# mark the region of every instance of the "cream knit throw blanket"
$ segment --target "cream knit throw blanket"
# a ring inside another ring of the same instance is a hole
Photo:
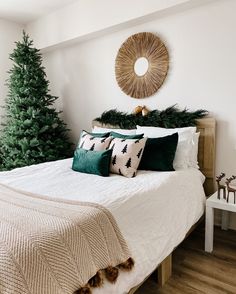
[[[107,276],[108,280],[115,282],[119,268],[130,270],[133,264],[127,245],[111,213],[103,207],[97,204],[54,199],[17,190],[4,185],[0,184],[0,294],[58,294],[91,293],[91,287],[100,286],[102,281],[102,275]]]

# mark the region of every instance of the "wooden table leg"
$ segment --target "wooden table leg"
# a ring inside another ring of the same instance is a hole
[[[214,226],[214,210],[212,207],[208,207],[207,205],[206,210],[206,215],[205,232],[205,251],[208,252],[212,252],[213,250],[213,244]]]

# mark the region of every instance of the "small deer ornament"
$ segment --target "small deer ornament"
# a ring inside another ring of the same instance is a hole
[[[225,177],[225,173],[222,173],[218,176],[216,176],[216,179],[218,191],[217,197],[218,195],[218,199],[220,199],[221,193],[221,189],[223,192],[223,198],[226,199],[226,186],[220,183],[221,180]]]
[[[234,188],[230,186],[231,181],[235,180],[236,178],[236,176],[232,175],[230,178],[226,178],[226,184],[228,193],[227,194],[227,203],[229,200],[229,194],[232,193],[234,194],[234,204],[236,204],[236,188]]]

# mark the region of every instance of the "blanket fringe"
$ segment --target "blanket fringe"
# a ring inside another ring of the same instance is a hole
[[[92,287],[101,287],[103,283],[103,280],[101,272],[102,271],[98,271],[95,276],[92,277],[88,282],[88,284]]]
[[[104,273],[107,280],[112,283],[115,283],[117,279],[119,274],[119,270],[130,271],[134,266],[134,260],[130,257],[129,259],[115,267],[110,266],[103,270],[100,270],[89,280],[87,285],[75,291],[73,294],[92,294],[92,289],[91,291],[90,287],[94,288],[103,286],[103,274],[101,273]]]
[[[73,294],[92,294],[92,293],[91,289],[87,286],[83,287],[75,291]]]
[[[128,260],[118,265],[118,268],[122,270],[128,271],[132,270],[132,269],[134,266],[134,260],[130,257]]]
[[[105,275],[108,281],[112,283],[115,283],[118,277],[119,273],[119,272],[118,268],[110,266],[106,268],[105,271]]]

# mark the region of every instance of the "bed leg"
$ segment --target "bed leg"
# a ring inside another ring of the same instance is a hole
[[[172,273],[172,254],[171,254],[165,258],[159,266],[158,269],[158,283],[159,287],[163,287],[166,282],[167,282],[170,277]]]

